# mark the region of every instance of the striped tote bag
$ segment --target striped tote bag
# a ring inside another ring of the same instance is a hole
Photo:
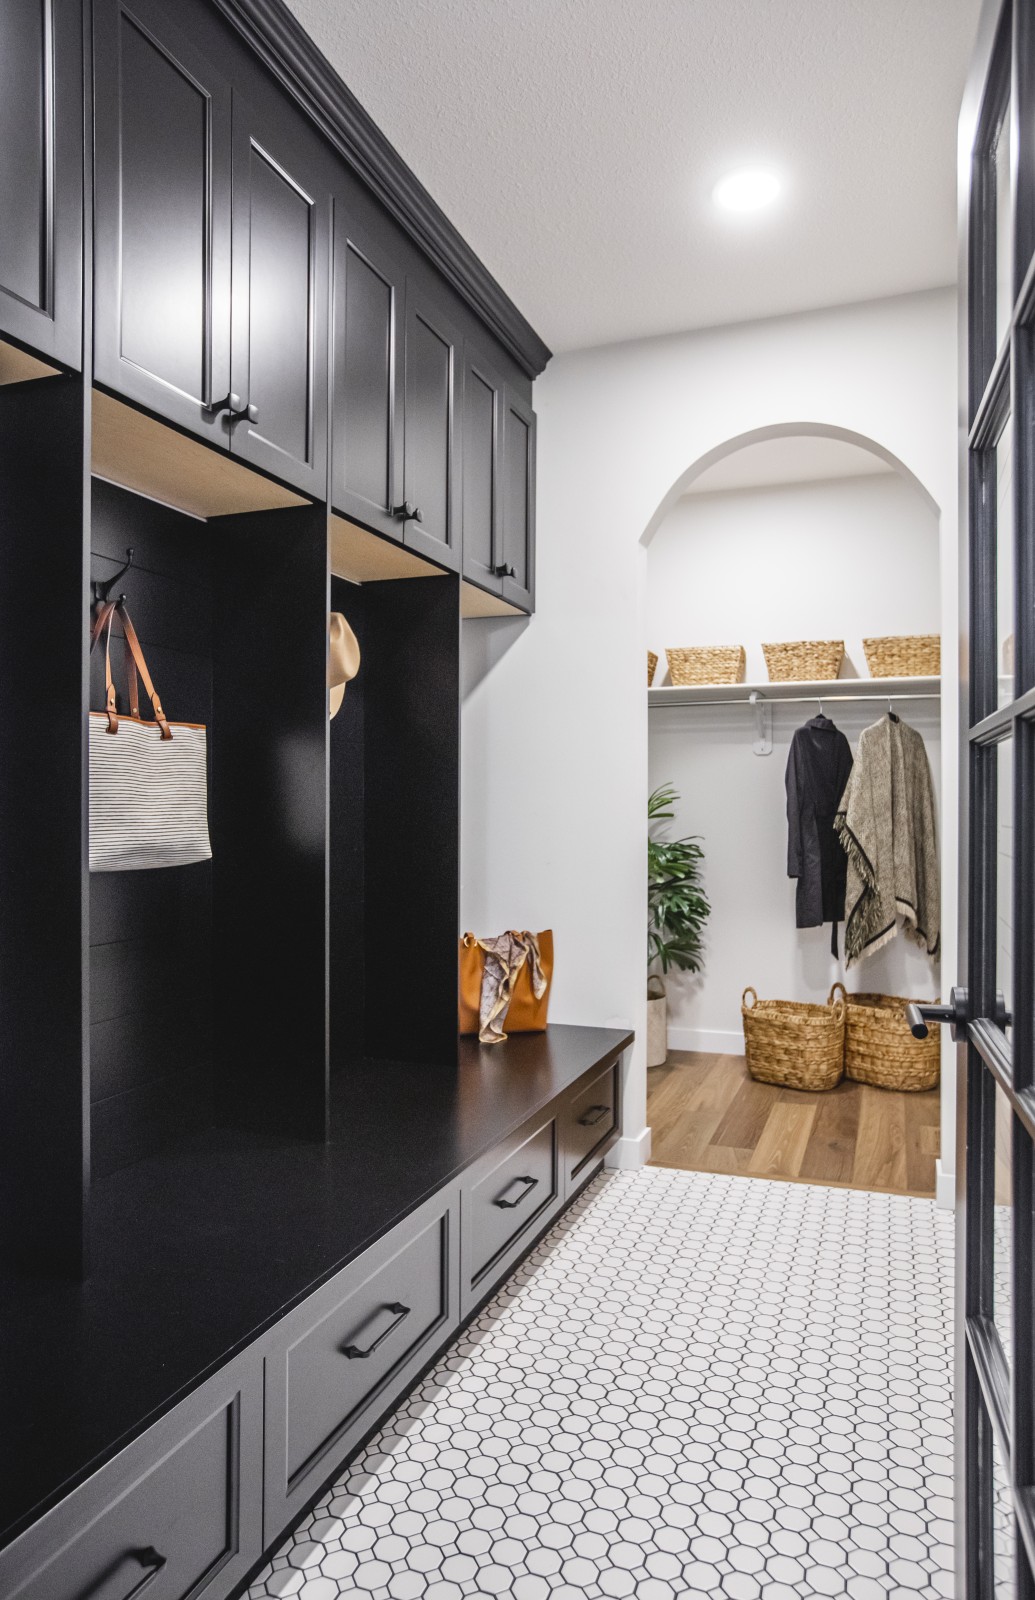
[[[183,865],[211,858],[207,811],[207,751],[205,726],[168,721],[154,687],[133,624],[121,603],[105,603],[92,629],[91,648],[105,636],[106,711],[89,714],[89,866],[95,872],[129,871]],[[124,630],[129,688],[129,715],[119,715],[111,664],[111,632],[116,610]],[[140,679],[152,703],[154,721],[142,720],[139,708]]]

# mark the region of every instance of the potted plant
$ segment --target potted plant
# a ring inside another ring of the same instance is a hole
[[[667,1057],[667,998],[664,980],[671,970],[699,973],[703,964],[703,929],[711,908],[701,886],[702,850],[695,835],[674,840],[660,836],[656,826],[672,820],[679,796],[670,783],[654,790],[648,798],[648,1066],[662,1065]]]

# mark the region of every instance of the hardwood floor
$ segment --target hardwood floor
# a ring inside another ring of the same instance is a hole
[[[939,1150],[939,1090],[918,1093],[900,1093],[845,1081],[832,1091],[814,1094],[757,1083],[748,1076],[745,1059],[737,1056],[672,1052],[666,1064],[648,1072],[648,1122],[652,1129],[653,1165],[931,1197],[935,1191],[935,1163]]]

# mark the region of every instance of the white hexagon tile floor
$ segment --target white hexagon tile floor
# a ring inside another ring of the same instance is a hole
[[[784,1600],[841,1595],[857,1600],[944,1600],[952,1595],[951,1410],[952,1220],[927,1201],[829,1188],[649,1168],[598,1178],[322,1499],[250,1589],[250,1598],[296,1596],[301,1600],[463,1600],[470,1596],[536,1600],[668,1600],[690,1593],[730,1600]]]

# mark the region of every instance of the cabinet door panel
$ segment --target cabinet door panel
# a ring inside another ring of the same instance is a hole
[[[401,500],[402,429],[401,424],[401,305],[404,277],[394,261],[355,232],[342,214],[337,227],[335,255],[335,396],[333,434],[333,499],[335,510],[400,542],[404,531],[393,509]]]
[[[534,603],[534,520],[536,419],[531,407],[510,393],[507,400],[504,428],[504,463],[503,562],[515,575],[504,574],[502,589],[503,597],[515,605],[531,611]]]
[[[304,157],[293,152],[291,139],[278,129],[260,125],[253,110],[235,96],[235,116],[232,389],[241,398],[241,410],[255,409],[231,423],[232,451],[321,498],[325,496],[327,289],[330,199],[311,179]]]
[[[464,577],[499,594],[502,582],[495,571],[498,553],[502,547],[502,496],[500,492],[500,473],[502,418],[504,382],[479,355],[468,355],[465,365],[463,399],[463,498],[462,529]]]
[[[54,0],[6,0],[0,11],[0,258],[0,330],[76,369],[81,365],[82,227],[82,49],[78,7],[54,5]]]
[[[459,564],[459,541],[456,536],[455,487],[459,474],[459,446],[455,402],[456,378],[460,347],[459,337],[446,318],[431,304],[423,300],[411,280],[407,293],[405,368],[406,390],[404,473],[404,499],[420,511],[420,519],[413,517],[405,521],[404,541],[410,547],[455,570]]]
[[[227,441],[226,422],[207,408],[229,390],[230,194],[230,92],[228,86],[148,0],[105,0],[97,7],[95,375],[100,382],[203,436]]]

